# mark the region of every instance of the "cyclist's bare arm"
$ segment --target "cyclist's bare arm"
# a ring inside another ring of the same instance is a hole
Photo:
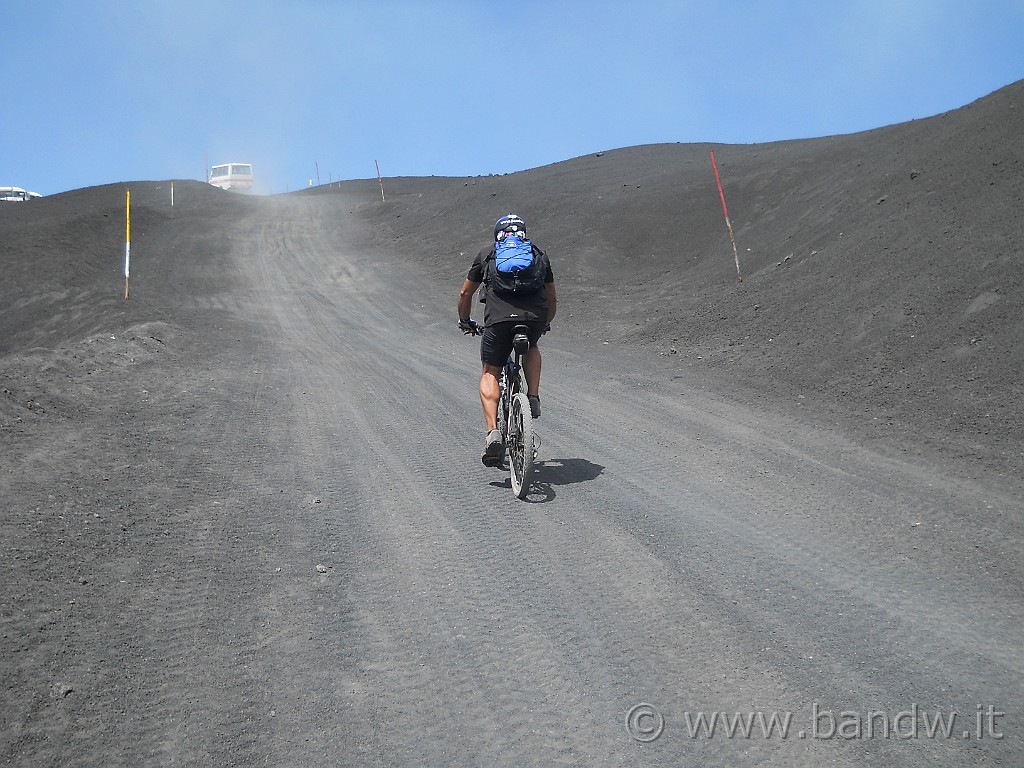
[[[458,297],[458,315],[460,320],[469,319],[471,315],[472,301],[472,297],[479,287],[481,283],[471,281],[467,278],[463,284]]]

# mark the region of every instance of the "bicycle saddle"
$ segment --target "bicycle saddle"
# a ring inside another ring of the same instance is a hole
[[[525,325],[516,325],[513,330],[514,335],[513,340],[513,344],[514,348],[518,353],[523,354],[529,349],[529,341],[528,336],[529,328]]]

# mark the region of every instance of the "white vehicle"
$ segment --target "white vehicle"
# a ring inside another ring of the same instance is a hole
[[[241,163],[229,163],[212,166],[209,180],[210,184],[226,190],[241,192],[250,192],[253,185],[253,173],[251,164]]]
[[[25,190],[19,187],[9,186],[0,186],[0,202],[22,202],[41,197],[42,195],[38,193]]]

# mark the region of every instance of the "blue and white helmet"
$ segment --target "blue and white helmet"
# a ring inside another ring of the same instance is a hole
[[[514,233],[520,238],[526,237],[526,225],[522,218],[512,212],[503,216],[496,221],[494,227],[494,237],[496,242],[501,240],[508,235]]]

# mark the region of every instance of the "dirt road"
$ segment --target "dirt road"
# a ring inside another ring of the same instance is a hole
[[[58,353],[41,348],[19,363],[64,382],[47,418],[31,414],[5,437],[3,556],[1,763],[12,765],[606,765],[948,766],[1024,764],[1021,530],[1024,505],[1017,481],[972,481],[923,462],[870,453],[830,424],[790,418],[639,350],[551,335],[545,338],[541,463],[528,502],[514,500],[506,476],[479,463],[483,424],[476,395],[477,351],[452,325],[456,281],[447,295],[424,288],[423,275],[356,250],[342,206],[326,196],[254,200],[234,222],[215,271],[188,268],[199,242],[182,220],[154,222],[150,237],[154,258],[132,301],[161,307],[151,319],[97,332]],[[789,722],[786,736],[699,731],[698,718],[740,712]],[[949,737],[924,733],[934,714],[958,715]]]

